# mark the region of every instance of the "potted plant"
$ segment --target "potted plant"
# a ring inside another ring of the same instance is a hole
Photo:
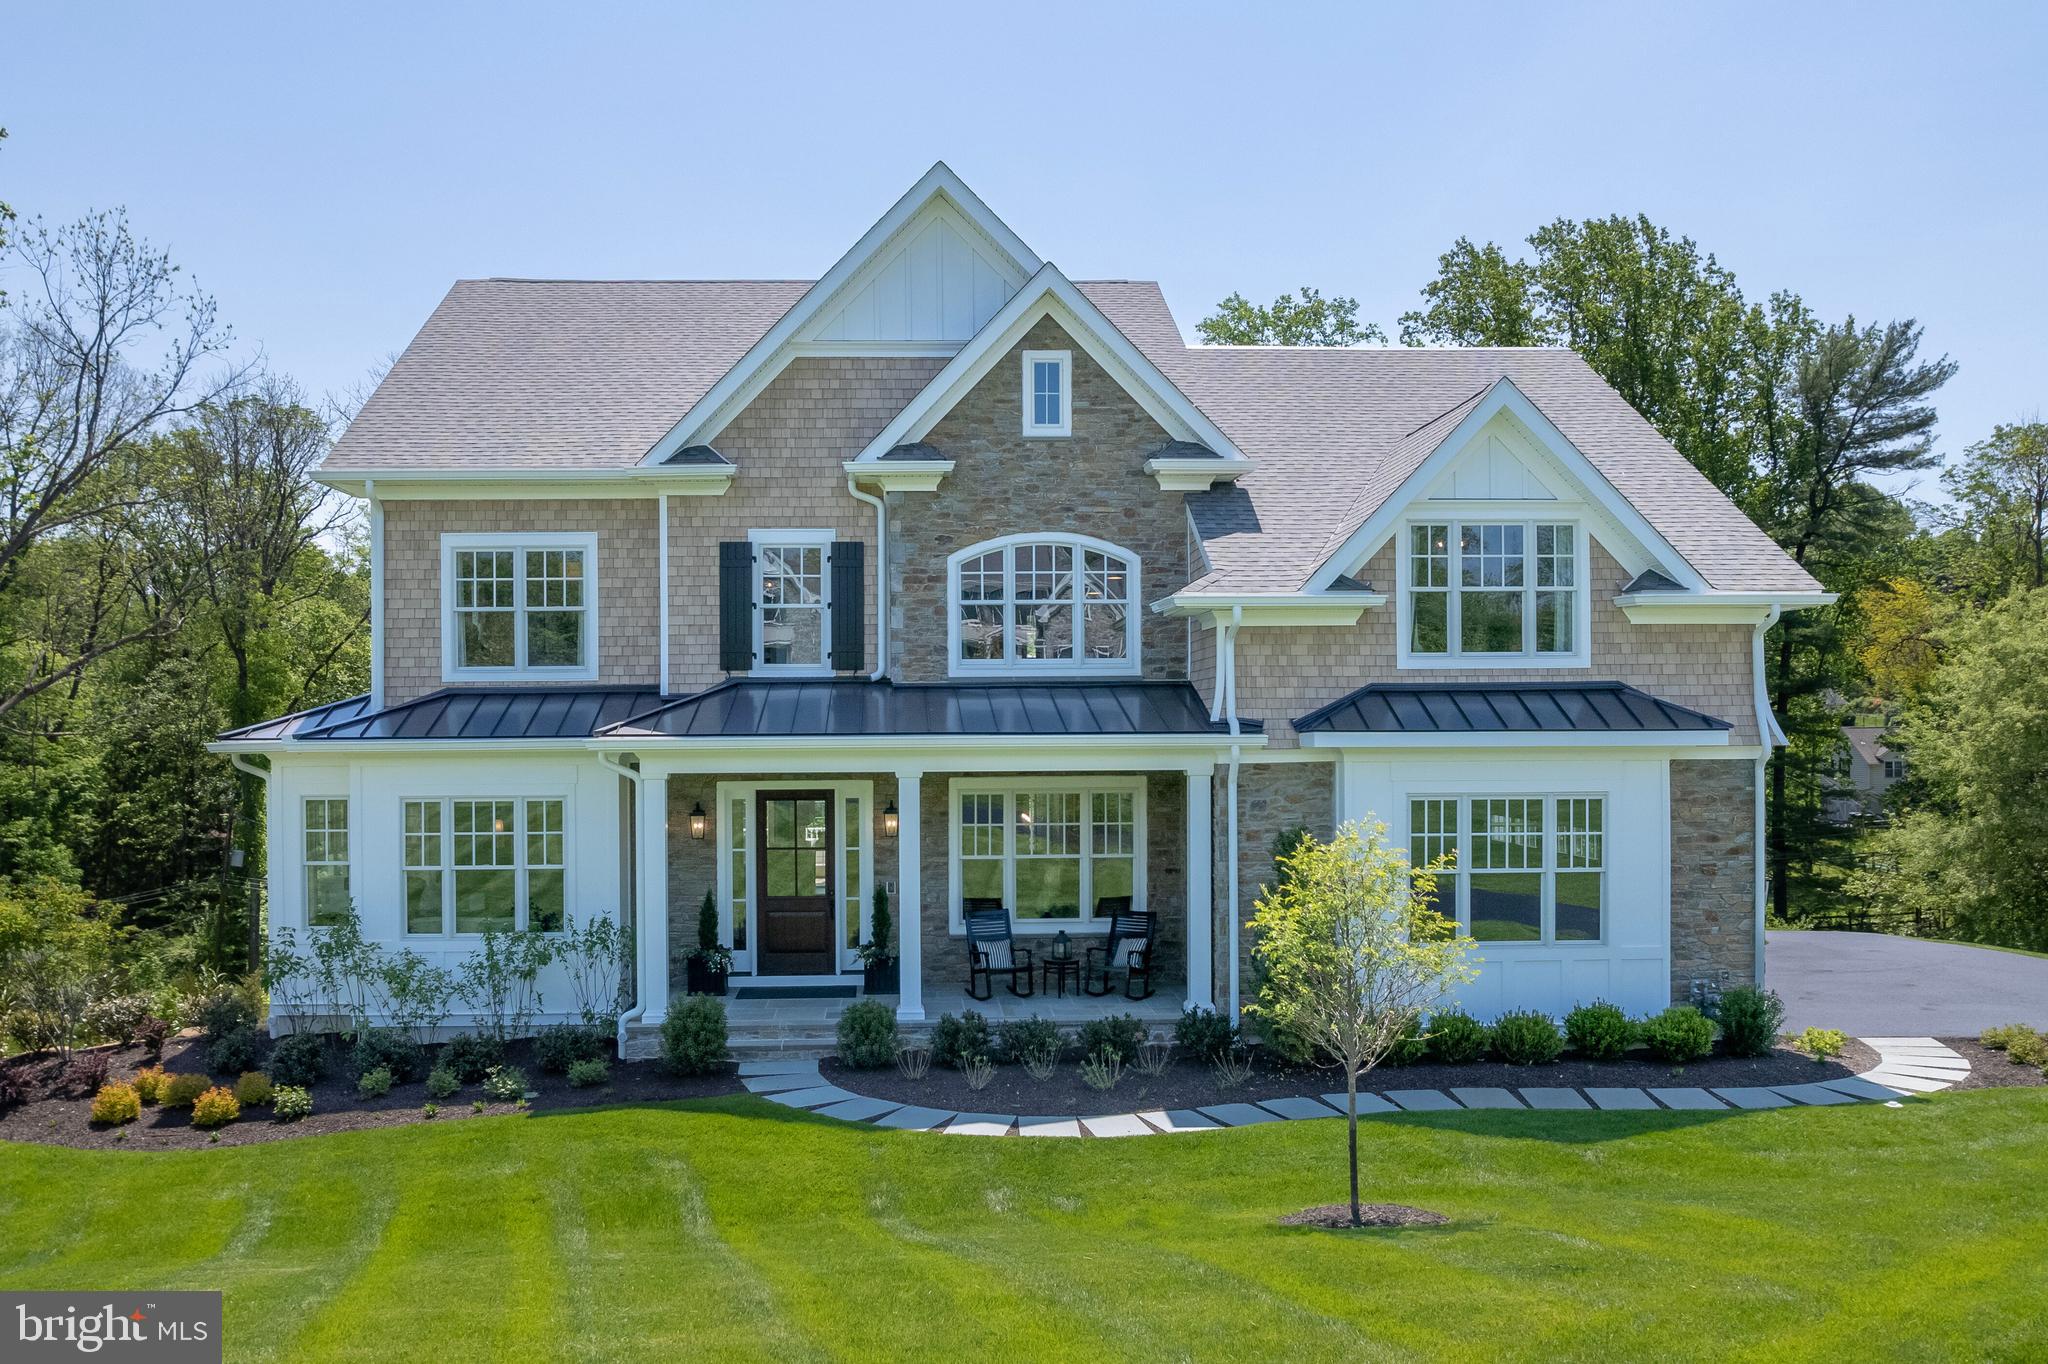
[[[717,913],[714,892],[708,888],[700,905],[698,921],[698,946],[687,960],[687,986],[690,993],[722,996],[726,994],[732,959],[731,950],[718,941]]]
[[[868,940],[860,944],[857,950],[863,964],[863,988],[867,995],[900,993],[900,961],[891,949],[891,922],[887,889],[877,885],[872,901],[871,928]]]

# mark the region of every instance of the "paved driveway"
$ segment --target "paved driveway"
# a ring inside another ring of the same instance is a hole
[[[1795,1032],[1807,1026],[1838,1028],[1859,1036],[1973,1036],[1987,1027],[2019,1021],[2048,1029],[2048,958],[1869,933],[1822,931],[1774,931],[1767,934],[1766,981],[1787,1003],[1786,1029]]]

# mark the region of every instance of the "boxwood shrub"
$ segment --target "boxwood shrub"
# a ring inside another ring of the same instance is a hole
[[[661,1051],[665,1063],[678,1074],[694,1075],[707,1073],[726,1061],[728,1048],[727,1020],[722,999],[709,995],[689,995],[664,1018],[661,1030]]]
[[[1000,1027],[1000,1043],[1004,1058],[1014,1063],[1021,1063],[1028,1057],[1044,1052],[1048,1047],[1056,1057],[1063,1046],[1064,1040],[1058,1027],[1052,1021],[1036,1015],[1025,1018],[1004,1021]]]
[[[1175,1045],[1182,1056],[1208,1062],[1230,1052],[1238,1041],[1238,1029],[1231,1019],[1219,1010],[1208,1008],[1190,1008],[1185,1010],[1175,1024],[1174,1037]]]
[[[441,1063],[451,1069],[463,1083],[476,1083],[481,1081],[491,1068],[503,1062],[503,1047],[495,1038],[475,1033],[457,1034],[443,1046]]]
[[[932,1029],[932,1060],[938,1064],[962,1067],[975,1057],[993,1058],[994,1048],[987,1019],[977,1011],[967,1009],[959,1017],[944,1013]]]
[[[1104,1051],[1114,1055],[1119,1062],[1127,1064],[1134,1061],[1149,1035],[1147,1026],[1133,1014],[1125,1013],[1090,1019],[1082,1026],[1078,1038],[1082,1055],[1093,1058]]]
[[[422,1078],[426,1069],[424,1050],[411,1035],[391,1029],[370,1029],[358,1039],[353,1052],[352,1065],[357,1076],[378,1068],[388,1070],[394,1083],[406,1083]]]
[[[1600,1000],[1573,1008],[1565,1019],[1565,1039],[1575,1052],[1595,1060],[1614,1060],[1622,1057],[1634,1039],[1636,1029],[1619,1007]]]
[[[881,1068],[893,1064],[898,1047],[898,1032],[893,1008],[879,1000],[863,999],[852,1004],[842,1012],[837,1024],[838,1057],[845,1065],[865,1069]]]
[[[544,1073],[565,1074],[574,1063],[585,1060],[604,1060],[612,1048],[613,1040],[608,1030],[594,1025],[575,1023],[562,1023],[543,1028],[537,1035],[534,1042],[535,1065]]]
[[[1514,1065],[1546,1064],[1555,1061],[1563,1049],[1564,1037],[1556,1022],[1548,1015],[1534,1011],[1517,1011],[1500,1015],[1493,1024],[1493,1048],[1500,1059]]]
[[[309,1032],[294,1032],[278,1040],[272,1050],[268,1070],[275,1084],[305,1088],[316,1084],[326,1077],[329,1060],[329,1041],[324,1034]]]
[[[1776,992],[1745,986],[1731,989],[1722,994],[1716,1012],[1724,1047],[1729,1055],[1739,1057],[1758,1057],[1770,1055],[1775,1049],[1786,1008]]]
[[[1641,1029],[1643,1040],[1655,1056],[1669,1063],[1682,1064],[1705,1057],[1712,1051],[1713,1026],[1697,1008],[1690,1005],[1675,1005],[1644,1021]]]
[[[1462,1010],[1451,1009],[1437,1012],[1431,1018],[1425,1039],[1429,1058],[1442,1064],[1466,1064],[1477,1060],[1486,1052],[1490,1039],[1489,1028]]]

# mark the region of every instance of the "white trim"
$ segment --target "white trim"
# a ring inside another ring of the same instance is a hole
[[[1617,594],[1613,599],[1632,624],[1757,624],[1774,621],[1780,611],[1829,605],[1837,601],[1837,594],[1829,592],[1727,592],[1711,590],[1699,593],[1645,592]]]
[[[652,497],[664,491],[680,496],[718,496],[727,491],[737,471],[732,465],[679,466],[577,469],[431,468],[353,470],[322,467],[312,475],[318,482],[353,496],[366,496],[369,485],[378,484],[377,496],[389,501],[442,500],[450,498],[531,499],[623,498]]]
[[[1689,590],[1705,590],[1706,582],[1691,565],[1508,378],[1502,377],[1361,525],[1325,556],[1304,587],[1309,591],[1320,591],[1367,558],[1403,521],[1421,515],[1414,509],[1444,470],[1495,415],[1505,410],[1523,425],[1587,499],[1658,560],[1658,567]],[[1610,544],[1610,554],[1622,547]]]
[[[1149,458],[1142,467],[1145,473],[1153,476],[1161,491],[1206,491],[1219,482],[1233,482],[1249,470],[1249,465],[1220,459],[1170,456]]]
[[[810,323],[817,318],[933,199],[943,199],[1015,266],[1017,274],[1028,277],[1040,269],[1040,259],[942,162],[935,163],[741,358],[650,449],[641,463],[654,466],[676,451],[697,442],[704,432],[715,428],[725,410],[738,408],[773,376],[790,342]]]
[[[1668,731],[1492,731],[1465,733],[1355,732],[1316,731],[1298,735],[1303,747],[1337,749],[1432,749],[1455,750],[1488,749],[1588,749],[1627,748],[1640,750],[1722,748],[1730,745],[1730,730],[1718,729],[1706,730]]]
[[[996,777],[962,776],[948,782],[949,934],[964,936],[961,820],[965,796],[979,794],[1004,795],[1003,900],[1010,912],[1012,931],[1021,936],[1051,936],[1064,929],[1092,932],[1107,921],[1095,917],[1092,878],[1092,794],[1132,795],[1133,799],[1133,909],[1143,911],[1147,905],[1148,816],[1146,807],[1147,779],[1143,774],[1072,777],[1021,774]],[[1076,854],[1080,864],[1080,900],[1077,917],[1070,919],[1021,919],[1016,916],[1016,793],[1051,793],[1080,795],[1080,845]]]
[[[790,342],[786,353],[793,358],[822,357],[944,358],[948,358],[957,353],[965,341],[865,340],[829,340],[808,339]]]
[[[1003,535],[955,551],[947,559],[946,592],[948,677],[1134,677],[1142,672],[1142,559],[1135,551],[1092,537],[1069,533],[1047,532]],[[1055,545],[1072,550],[1073,636],[1074,658],[1067,660],[1020,660],[1015,657],[1014,609],[1016,598],[1014,550],[1020,546]],[[966,660],[961,657],[961,616],[960,573],[964,562],[998,550],[1003,551],[1003,634],[1005,657],[1001,660]],[[1085,657],[1085,552],[1102,553],[1124,562],[1130,595],[1125,614],[1126,654],[1121,658],[1091,660]]]
[[[862,451],[854,462],[864,466],[878,462],[893,448],[923,438],[1028,332],[1039,319],[1050,316],[1173,437],[1198,443],[1217,453],[1219,470],[1231,463],[1248,470],[1252,463],[1222,432],[1055,267],[1047,263],[1030,279],[988,323]]]
[[[208,753],[403,757],[412,754],[469,754],[499,752],[575,752],[639,754],[668,772],[753,771],[768,751],[813,770],[837,772],[874,770],[879,754],[911,755],[921,768],[941,770],[986,770],[991,763],[1034,764],[1033,771],[1082,762],[1104,770],[1125,766],[1147,771],[1160,754],[1223,753],[1232,742],[1259,749],[1267,743],[1263,734],[1123,735],[862,735],[691,739],[641,734],[599,738],[432,740],[232,740],[207,743]],[[1293,749],[1273,753],[1271,761],[1292,761]]]
[[[1593,541],[1584,522],[1573,511],[1551,511],[1557,504],[1541,504],[1545,511],[1533,515],[1525,508],[1513,516],[1449,511],[1427,516],[1419,503],[1395,530],[1397,668],[1420,670],[1473,670],[1496,669],[1549,670],[1583,669],[1591,667],[1590,579]],[[1568,652],[1540,652],[1534,648],[1537,625],[1536,594],[1561,589],[1537,585],[1537,528],[1545,526],[1569,525],[1572,535],[1573,648]],[[1462,587],[1462,530],[1467,526],[1514,525],[1524,530],[1522,587],[1516,588]],[[1464,652],[1460,649],[1462,595],[1466,592],[1515,592],[1521,596],[1525,649],[1514,653]],[[1442,588],[1417,589],[1413,583],[1412,532],[1417,526],[1446,526],[1447,584]],[[1446,598],[1446,652],[1439,654],[1416,653],[1410,644],[1415,591],[1441,592]]]
[[[855,481],[872,485],[884,492],[934,492],[955,467],[955,460],[890,460],[875,463],[845,462],[842,466],[848,475],[850,485]]]
[[[385,529],[383,505],[372,478],[365,483],[365,495],[368,501],[370,542],[371,648],[369,706],[372,713],[382,709],[385,689],[385,666],[384,549]]]
[[[1360,622],[1366,610],[1387,604],[1388,595],[1378,592],[1331,592],[1320,594],[1298,593],[1250,594],[1201,594],[1177,593],[1153,602],[1149,609],[1158,614],[1201,620],[1211,627],[1227,620],[1253,626],[1349,626]]]
[[[600,632],[598,534],[579,532],[506,532],[443,532],[440,537],[440,618],[443,683],[595,680],[599,673]],[[575,549],[584,555],[583,597],[583,662],[573,667],[537,667],[519,663],[502,667],[466,667],[460,665],[454,586],[455,555],[462,550],[506,551],[513,555],[513,583],[514,657],[521,660],[526,654],[528,608],[523,598],[526,579],[525,554],[533,550]]]
[[[831,643],[832,639],[831,556],[837,534],[831,529],[751,529],[748,534],[753,564],[751,579],[753,665],[750,676],[831,676]],[[765,657],[765,604],[762,595],[764,577],[760,558],[763,546],[788,546],[820,549],[820,657],[816,663],[767,663]]]
[[[1021,391],[1021,435],[1027,439],[1065,438],[1072,435],[1072,351],[1063,350],[1026,350],[1021,353],[1022,386]],[[1036,422],[1036,366],[1043,363],[1055,365],[1058,378],[1059,420],[1042,425]]]
[[[863,910],[871,903],[876,877],[878,808],[872,780],[822,780],[815,778],[779,778],[754,781],[720,781],[715,784],[711,836],[717,855],[716,895],[721,943],[733,951],[735,973],[743,966],[754,980],[778,985],[803,982],[813,976],[760,973],[757,968],[759,936],[759,893],[751,878],[756,875],[759,832],[756,801],[760,792],[829,790],[832,794],[834,910],[833,943],[838,972],[815,975],[817,983],[843,983],[844,975],[858,970],[858,959],[847,946],[849,894],[842,884],[847,850],[844,805],[849,798],[862,802],[861,884],[856,902]],[[745,905],[746,948],[734,948],[732,855],[735,850],[730,844],[729,807],[736,798],[745,801],[744,851],[749,882]],[[865,913],[855,914],[853,928],[865,942],[869,929]]]

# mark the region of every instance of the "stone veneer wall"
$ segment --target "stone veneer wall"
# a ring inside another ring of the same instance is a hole
[[[450,684],[442,682],[441,537],[444,533],[502,532],[510,539],[532,532],[595,532],[598,538],[598,683],[654,685],[658,680],[658,608],[655,566],[658,560],[657,503],[651,499],[390,500],[384,501],[384,599],[382,603],[386,704],[398,704]]]
[[[1730,986],[1756,983],[1756,934],[1755,763],[1741,760],[1674,760],[1670,765],[1671,835],[1671,985],[1673,1002],[1686,1002],[1694,978],[1725,978]]]
[[[942,357],[807,357],[794,360],[710,442],[738,467],[734,481],[723,497],[670,497],[671,689],[682,693],[701,689],[725,680],[718,659],[717,544],[722,541],[747,539],[751,530],[831,529],[840,540],[862,540],[869,548],[860,604],[866,644],[864,670],[873,668],[875,659],[874,564],[875,509],[848,493],[843,467],[923,388],[944,364]],[[658,557],[650,550],[642,571],[653,578]]]
[[[901,681],[936,681],[947,677],[948,556],[961,549],[1001,535],[1037,531],[1083,534],[1117,544],[1140,555],[1142,581],[1138,586],[1143,676],[1184,678],[1188,648],[1185,624],[1151,614],[1145,605],[1185,585],[1188,543],[1183,494],[1163,492],[1142,467],[1147,456],[1168,440],[1167,433],[1055,322],[1043,319],[925,437],[955,468],[936,492],[889,495],[893,677]],[[1027,440],[1021,434],[1021,351],[1028,349],[1063,349],[1072,351],[1072,437]]]
[[[1252,935],[1245,926],[1264,887],[1275,878],[1271,850],[1280,832],[1299,826],[1325,841],[1334,834],[1336,763],[1327,762],[1246,763],[1240,765],[1238,797],[1238,895],[1240,999],[1247,1002],[1255,997],[1255,970],[1251,953]],[[1214,998],[1220,1010],[1228,1007],[1229,919],[1227,846],[1228,768],[1217,765],[1213,791],[1215,825],[1212,882],[1216,902],[1213,923]]]
[[[1185,979],[1185,916],[1186,912],[1184,778],[1180,773],[1148,774],[1146,796],[1147,837],[1147,906],[1159,915],[1160,939],[1154,950],[1154,988],[1163,995],[1183,988]],[[923,978],[926,989],[962,989],[967,981],[964,940],[949,929],[951,783],[954,773],[926,775],[921,790],[922,810]],[[1078,955],[1091,936],[1076,932]]]
[[[1396,571],[1391,543],[1371,559],[1364,578],[1390,595],[1386,606],[1368,609],[1360,623],[1350,627],[1246,628],[1237,640],[1239,714],[1265,720],[1271,748],[1295,746],[1291,720],[1372,682],[1509,682],[1521,680],[1617,680],[1731,723],[1733,744],[1758,743],[1754,709],[1752,629],[1744,625],[1632,625],[1612,599],[1627,576],[1610,554],[1595,541],[1590,552],[1591,667],[1583,668],[1515,669],[1398,669]]]

